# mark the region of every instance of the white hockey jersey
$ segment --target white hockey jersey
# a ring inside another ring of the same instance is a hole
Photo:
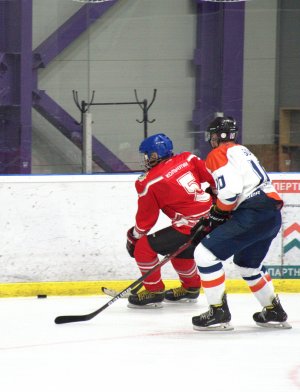
[[[207,157],[206,162],[206,166],[208,170],[212,175],[215,181],[218,192],[217,207],[223,210],[230,211],[236,209],[244,201],[256,195],[259,190],[263,191],[267,196],[279,201],[282,201],[271,182],[266,172],[259,162],[255,155],[243,146],[230,142],[221,145],[210,152]]]

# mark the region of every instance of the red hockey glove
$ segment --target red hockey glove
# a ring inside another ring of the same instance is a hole
[[[138,240],[138,239],[134,237],[133,233],[134,227],[133,227],[129,229],[127,233],[127,239],[126,248],[129,254],[133,259],[134,257],[134,252],[136,244],[136,243]]]

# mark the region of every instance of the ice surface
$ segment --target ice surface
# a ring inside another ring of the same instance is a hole
[[[0,387],[2,392],[47,392],[108,391],[179,392],[201,391],[224,392],[292,392],[300,390],[300,294],[280,294],[281,301],[289,316],[289,321],[292,325],[292,330],[264,329],[256,326],[251,315],[262,308],[251,294],[228,294],[228,300],[235,330],[224,332],[197,332],[192,329],[191,318],[207,309],[206,300],[202,294],[197,304],[174,304],[166,303],[162,309],[141,310],[127,308],[127,299],[120,299],[89,322],[57,325],[53,321],[57,315],[83,314],[95,311],[111,299],[105,296],[95,297],[49,297],[45,299],[29,298],[0,299],[1,320],[0,351]]]

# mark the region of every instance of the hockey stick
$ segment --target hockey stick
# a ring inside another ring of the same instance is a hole
[[[193,235],[197,237],[197,233],[202,233],[202,237],[200,237],[199,241],[200,243],[200,239],[205,237],[209,232],[207,230],[207,218],[202,218],[201,223],[202,221],[202,225],[200,225],[197,231],[198,232]],[[102,286],[101,289],[102,292],[106,295],[113,297],[117,296],[119,293],[118,291],[105,287]],[[123,298],[128,298],[130,295],[135,294],[143,287],[143,282],[141,283],[129,292],[127,294],[123,295]]]
[[[105,294],[111,297],[115,297],[119,292],[113,289],[110,289],[106,287],[101,287],[101,291]],[[143,282],[141,283],[133,289],[132,289],[130,293],[127,293],[127,294],[122,297],[124,298],[128,298],[130,294],[135,294],[142,288],[143,284]]]
[[[189,241],[181,246],[175,251],[171,254],[167,255],[145,274],[135,281],[122,291],[115,296],[108,302],[100,308],[93,312],[88,314],[82,315],[73,315],[59,316],[54,319],[56,324],[63,324],[67,323],[76,322],[87,321],[92,319],[119,299],[123,297],[133,289],[137,286],[142,283],[145,278],[146,278],[156,270],[164,265],[173,258],[182,252],[190,246],[192,242],[191,238]]]

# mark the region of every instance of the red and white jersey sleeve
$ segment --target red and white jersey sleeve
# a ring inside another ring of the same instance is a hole
[[[204,161],[189,152],[184,152],[163,161],[149,171],[145,174],[139,177],[135,184],[136,190],[138,194],[138,208],[136,216],[136,220],[135,231],[141,235],[145,234],[154,226],[158,219],[160,210],[168,216],[172,222],[172,226],[182,233],[189,234],[191,229],[202,215],[206,215],[209,211],[212,203],[210,195],[204,192],[201,188],[201,184],[207,182],[213,187],[215,187],[214,180],[206,168]]]
[[[244,146],[232,143],[221,144],[218,148],[212,150],[207,156],[206,165],[208,170],[212,175],[215,181],[218,191],[217,205],[220,209],[229,211],[235,209],[245,200],[252,195],[256,190],[260,189],[269,196],[277,200],[281,200],[264,169],[259,162],[255,155]]]

